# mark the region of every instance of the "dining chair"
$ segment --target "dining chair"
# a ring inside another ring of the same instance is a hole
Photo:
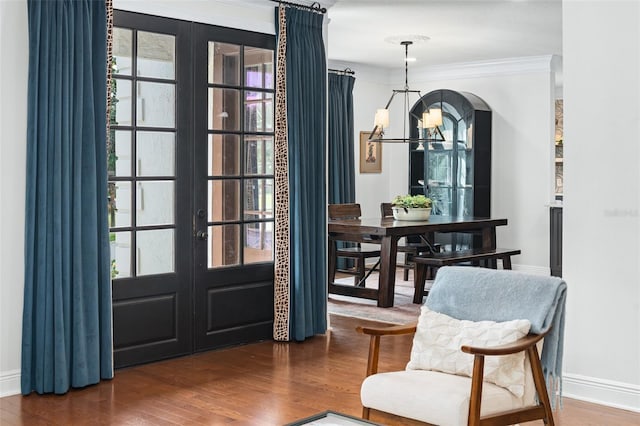
[[[363,238],[357,238],[355,235],[352,239],[336,241],[337,246],[335,259],[329,259],[329,282],[334,284],[336,272],[340,272],[354,276],[354,285],[364,287],[366,279],[379,263],[379,259],[367,275],[366,263],[366,259],[380,257],[380,249],[363,249],[361,243],[381,244],[375,240]],[[330,220],[349,219],[357,219],[361,217],[361,209],[360,204],[354,203],[348,203],[344,204],[328,204],[328,215]],[[338,268],[337,258],[352,259],[355,264],[354,268]]]
[[[404,262],[398,265],[403,268],[403,277],[404,281],[408,281],[409,277],[409,271],[415,268],[415,264],[412,260],[414,256],[437,252],[439,247],[439,246],[430,244],[428,240],[422,235],[416,235],[412,236],[406,237],[398,241],[397,250],[400,253],[404,253]],[[393,211],[391,203],[380,203],[380,209],[382,218],[386,218],[393,217]]]

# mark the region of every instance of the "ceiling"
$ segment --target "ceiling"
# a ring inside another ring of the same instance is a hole
[[[399,40],[412,35],[429,36],[428,41],[411,45],[408,55],[416,58],[415,66],[425,66],[543,55],[562,55],[562,0],[330,0],[319,2],[328,8],[329,28],[327,56],[329,60],[359,63],[388,68],[404,67],[404,50],[398,41],[391,43],[384,41],[388,38]]]

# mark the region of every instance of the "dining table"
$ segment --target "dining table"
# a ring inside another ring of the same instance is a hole
[[[375,244],[380,244],[380,259],[379,280],[378,289],[349,285],[340,284],[333,282],[328,283],[329,293],[345,295],[377,300],[377,306],[385,308],[393,306],[396,274],[396,263],[398,240],[404,237],[412,235],[422,235],[433,243],[434,233],[447,233],[451,232],[474,233],[481,235],[481,248],[496,249],[496,226],[507,226],[507,219],[464,216],[457,217],[451,216],[431,215],[428,220],[420,221],[401,221],[390,218],[379,218],[334,219],[328,221],[328,252],[329,270],[335,266],[332,262],[336,262],[336,241],[369,241]]]

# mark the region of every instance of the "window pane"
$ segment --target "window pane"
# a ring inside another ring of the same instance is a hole
[[[110,227],[126,227],[131,226],[131,182],[125,182],[119,181],[117,182],[109,182],[108,187],[109,194],[108,211],[108,223]]]
[[[139,31],[137,34],[137,42],[138,46],[137,55],[137,76],[172,79],[175,79],[175,36],[171,35],[161,34]]]
[[[136,199],[136,218],[137,226],[152,225],[165,225],[174,223],[174,194],[175,186],[173,181],[145,181],[143,182],[137,182]]]
[[[209,214],[208,219],[210,222],[231,221],[236,221],[240,219],[240,179],[231,179],[229,180],[210,180],[208,183],[208,210]]]
[[[214,135],[209,135],[208,150],[208,176],[238,176],[240,173],[240,156],[241,152],[239,135],[219,134]]]
[[[273,218],[273,205],[274,201],[273,192],[273,179],[247,179],[245,182],[245,191],[244,196],[245,200],[244,205],[244,214],[245,220],[252,220],[269,218]]]
[[[274,173],[273,140],[273,136],[245,136],[245,174],[250,175],[262,175],[266,174],[271,175]]]
[[[240,46],[236,45],[216,42],[209,42],[208,49],[208,82],[211,84],[221,84],[239,86],[240,78]]]
[[[240,130],[240,90],[228,89],[210,88],[208,95],[208,129],[217,130]]]
[[[138,82],[137,87],[136,118],[136,124],[139,126],[175,128],[175,84],[164,83]]]
[[[137,176],[175,176],[175,133],[171,132],[145,132],[141,131],[137,132],[136,145],[137,154],[136,157],[136,169]]]
[[[245,85],[249,87],[273,88],[273,51],[254,47],[245,47]]]
[[[240,263],[240,247],[241,225],[217,225],[209,227],[208,258],[208,267],[211,268],[225,266],[236,265]]]
[[[127,75],[131,75],[132,63],[132,31],[133,30],[115,27],[113,31],[113,70],[114,74]]]
[[[111,266],[111,278],[122,278],[131,276],[131,232],[110,232],[110,244]]]
[[[244,262],[245,264],[261,262],[266,262],[273,261],[273,222],[264,222],[260,223],[244,224],[245,233]]]
[[[111,130],[109,151],[108,154],[108,175],[111,176],[126,177],[131,176],[131,131]]]
[[[245,94],[245,131],[256,132],[273,131],[273,94],[271,93],[252,91],[247,91]]]
[[[111,124],[118,125],[132,125],[132,86],[131,81],[119,79],[114,79],[114,83],[112,95],[115,99],[114,101],[115,105],[115,122],[112,121]]]
[[[175,268],[174,263],[174,229],[163,229],[159,230],[137,231],[136,236],[136,272],[138,276],[174,272]]]

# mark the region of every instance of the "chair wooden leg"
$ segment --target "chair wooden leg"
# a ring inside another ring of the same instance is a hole
[[[532,373],[539,401],[544,408],[546,419],[542,419],[546,425],[554,426],[554,421],[544,376],[539,356],[536,345],[532,345],[527,351],[532,369]]]
[[[354,283],[356,286],[365,287],[365,283],[363,279],[365,275],[365,261],[364,257],[359,257],[356,262],[357,264],[357,270],[358,274],[355,277],[355,283]]]
[[[367,407],[363,407],[362,416],[363,419],[368,420],[370,419],[370,409]]]
[[[476,354],[474,360],[472,378],[472,384],[470,398],[468,426],[480,426],[480,418],[483,382],[484,356]]]
[[[404,259],[404,263],[403,280],[408,282],[409,278],[409,271],[411,262],[412,254],[408,253],[405,253]]]
[[[420,304],[422,303],[424,291],[426,276],[426,272],[427,266],[423,264],[419,263],[415,263],[414,272],[414,294],[413,303]]]

